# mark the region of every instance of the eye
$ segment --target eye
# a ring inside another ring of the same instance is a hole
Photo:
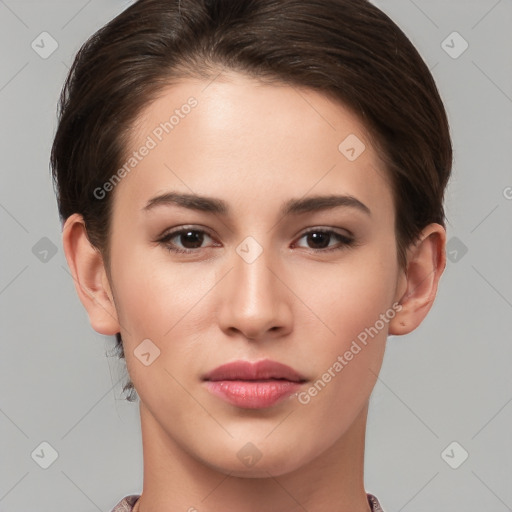
[[[355,244],[355,239],[332,230],[313,228],[301,236],[299,240],[306,238],[306,243],[310,246],[308,248],[321,252],[328,252],[336,250],[342,250]],[[334,244],[330,243],[334,241]]]
[[[211,243],[213,239],[206,231],[192,227],[185,227],[170,232],[161,237],[158,241],[163,246],[169,251],[175,253],[189,254],[197,252],[201,249],[220,245],[217,243]],[[313,228],[302,235],[299,240],[305,239],[308,245],[304,248],[309,248],[316,252],[326,252],[342,250],[355,244],[355,240],[350,237],[329,229]],[[210,245],[202,245],[210,240]],[[305,247],[298,244],[296,244],[300,247]]]
[[[168,233],[158,240],[165,248],[172,252],[179,253],[190,253],[197,252],[198,249],[202,249],[205,238],[212,240],[212,239],[204,230],[185,227]]]

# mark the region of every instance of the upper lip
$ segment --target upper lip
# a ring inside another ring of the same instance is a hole
[[[216,381],[229,380],[239,380],[252,381],[274,379],[280,379],[295,382],[304,382],[306,379],[291,367],[275,361],[266,359],[254,362],[240,360],[224,364],[207,373],[202,380]]]

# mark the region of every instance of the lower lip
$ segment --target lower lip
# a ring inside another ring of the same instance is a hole
[[[301,386],[301,383],[284,380],[248,381],[237,380],[227,381],[206,381],[207,389],[213,394],[238,407],[249,409],[255,409],[266,408],[276,404],[287,397],[297,392]]]

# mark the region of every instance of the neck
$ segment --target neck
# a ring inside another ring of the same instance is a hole
[[[268,476],[261,478],[240,477],[207,465],[190,454],[166,434],[141,402],[140,406],[144,464],[144,480],[143,491],[138,503],[138,512],[166,512],[177,511],[200,512],[218,512],[228,510],[236,510],[240,512],[305,512],[371,512],[364,487],[364,445],[368,403],[361,411],[345,434],[328,449],[306,464],[291,472],[277,476],[267,472]]]

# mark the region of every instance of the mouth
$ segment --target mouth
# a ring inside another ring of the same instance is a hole
[[[205,375],[203,380],[208,391],[214,395],[235,406],[247,409],[261,409],[273,406],[296,392],[307,380],[306,378],[289,366],[270,360],[262,360],[255,363],[240,360],[222,365]]]

